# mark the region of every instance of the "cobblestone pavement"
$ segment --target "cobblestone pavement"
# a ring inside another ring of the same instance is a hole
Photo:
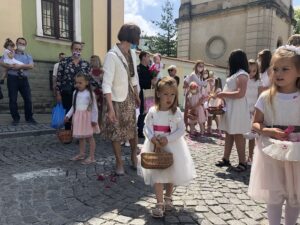
[[[70,157],[77,153],[79,147],[74,143],[67,145],[60,144],[54,134],[13,138],[3,138],[0,142],[0,171],[2,175],[0,181],[1,190],[0,195],[0,225],[21,225],[25,224],[44,225],[50,224],[61,225],[113,225],[124,224],[137,225],[148,224],[152,225],[173,224],[197,224],[206,225],[215,224],[219,225],[224,224],[236,225],[241,224],[267,224],[265,206],[254,202],[246,195],[249,173],[238,174],[222,168],[216,168],[213,163],[220,158],[223,150],[222,141],[214,138],[199,139],[198,141],[187,139],[196,164],[198,177],[187,187],[177,187],[174,193],[174,204],[177,209],[167,214],[164,219],[151,219],[150,210],[156,203],[152,189],[144,184],[142,179],[137,176],[135,171],[130,169],[129,154],[129,149],[124,147],[123,153],[126,164],[126,174],[122,177],[110,177],[114,162],[110,145],[97,137],[97,164],[84,166],[77,162],[67,161]],[[234,153],[233,162],[236,162],[236,154]]]

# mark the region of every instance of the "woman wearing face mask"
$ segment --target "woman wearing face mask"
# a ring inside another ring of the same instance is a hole
[[[105,99],[103,107],[104,117],[103,115],[102,127],[104,139],[111,140],[116,160],[116,175],[124,175],[125,172],[121,155],[121,143],[129,140],[131,148],[131,168],[136,169],[137,140],[136,125],[136,108],[140,103],[138,88],[138,77],[136,61],[136,52],[131,48],[139,43],[141,31],[139,27],[133,24],[129,23],[122,26],[118,34],[118,38],[119,42],[106,54],[103,67],[104,72],[103,79],[102,88]]]
[[[56,88],[56,94],[57,102],[62,102],[63,106],[67,112],[72,106],[73,96],[75,77],[80,71],[85,74],[89,74],[90,70],[90,66],[89,63],[81,58],[81,54],[83,45],[81,42],[72,42],[71,47],[72,56],[64,58],[59,64],[57,75]],[[91,78],[91,85],[98,87],[100,86],[95,80]],[[67,122],[65,126],[66,131],[71,129],[71,122]]]
[[[206,87],[207,85],[207,81],[205,81],[203,77],[204,69],[204,61],[200,60],[198,60],[195,65],[194,67],[194,71],[184,79],[184,83],[183,88],[187,90],[185,94],[185,101],[187,100],[186,97],[187,97],[189,93],[189,89],[188,89],[191,82],[195,82],[199,87],[199,88]],[[187,132],[188,130],[188,118],[185,116],[184,119],[184,120],[186,127]],[[184,115],[186,115],[187,115],[187,107],[185,107]]]

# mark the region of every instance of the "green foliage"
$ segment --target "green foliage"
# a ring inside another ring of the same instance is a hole
[[[159,53],[166,56],[175,57],[177,56],[177,30],[174,18],[173,17],[173,11],[174,5],[169,1],[171,0],[166,0],[162,8],[161,20],[159,21],[152,21],[159,29],[160,30],[157,36],[151,36],[153,37],[145,36],[143,37],[148,48],[150,52],[155,53]]]
[[[300,7],[299,9],[295,9],[294,12],[294,18],[295,22],[294,27],[294,33],[296,34],[300,34]]]

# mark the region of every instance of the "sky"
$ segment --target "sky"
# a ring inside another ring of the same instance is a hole
[[[159,21],[161,16],[161,12],[162,12],[161,8],[164,2],[164,0],[124,0],[125,2],[125,19],[124,17],[125,22],[133,22],[140,26],[141,30],[142,30],[142,34],[146,34],[150,36],[157,34],[158,30],[155,25],[153,25],[151,21]],[[178,13],[180,5],[180,0],[170,0],[174,6],[174,19],[178,18]],[[293,3],[294,7],[300,7],[300,0],[293,0]]]

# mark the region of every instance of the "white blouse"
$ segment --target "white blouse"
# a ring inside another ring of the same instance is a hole
[[[85,89],[84,91],[78,91],[76,99],[76,111],[84,111],[88,110],[88,106],[90,105],[91,100],[89,91]],[[96,98],[93,92],[93,102],[91,111],[92,117],[92,121],[90,122],[98,122],[98,111]],[[74,113],[74,109],[73,104],[71,108],[69,111],[66,116],[66,117],[70,118],[73,114]],[[73,97],[74,99],[75,92],[74,90]]]

